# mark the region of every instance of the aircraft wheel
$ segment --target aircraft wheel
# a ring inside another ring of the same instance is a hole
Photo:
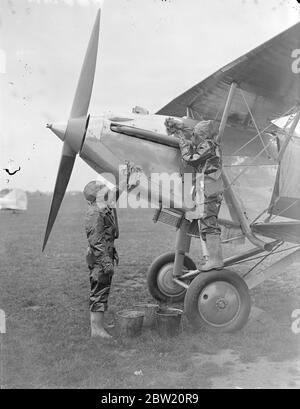
[[[196,328],[204,327],[215,332],[232,332],[242,328],[247,323],[251,308],[251,301],[249,291],[246,283],[240,276],[233,272],[228,270],[224,270],[218,271],[214,270],[206,273],[200,273],[192,282],[187,290],[184,303],[185,314],[192,325]]]
[[[178,302],[183,300],[186,292],[186,289],[177,284],[173,280],[173,269],[175,257],[175,252],[170,252],[161,255],[153,261],[149,268],[147,275],[147,281],[150,294],[158,301],[167,302]],[[196,270],[197,268],[194,262],[186,254],[184,261],[184,267],[188,270]]]

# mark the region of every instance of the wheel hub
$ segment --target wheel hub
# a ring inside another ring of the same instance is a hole
[[[162,267],[158,274],[157,279],[157,283],[160,290],[163,293],[169,297],[176,297],[182,294],[186,291],[183,287],[174,282],[173,277],[173,271],[174,265],[173,263],[169,263]]]
[[[216,307],[221,310],[226,308],[228,304],[228,302],[224,299],[218,299],[216,302]]]
[[[241,306],[241,301],[239,293],[234,286],[227,282],[223,281],[218,281],[211,283],[204,287],[199,296],[198,303],[198,311],[204,321],[213,326],[220,327],[230,324],[236,317],[239,313]]]

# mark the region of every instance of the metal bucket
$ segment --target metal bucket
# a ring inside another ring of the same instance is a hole
[[[159,304],[147,303],[139,303],[134,305],[134,308],[145,313],[144,314],[143,326],[147,328],[151,328],[155,327],[156,323],[156,313],[159,308]]]
[[[117,322],[116,323],[118,334],[121,337],[136,337],[141,335],[142,328],[144,316],[144,312],[140,311],[132,310],[124,310],[116,313]]]
[[[165,307],[161,308],[156,312],[157,330],[160,336],[163,337],[175,336],[179,334],[181,326],[181,319],[183,311],[179,309],[175,308],[169,308]]]

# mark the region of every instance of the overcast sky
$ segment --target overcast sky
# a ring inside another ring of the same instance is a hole
[[[98,62],[90,110],[93,115],[109,110],[122,113],[130,112],[133,106],[140,105],[149,109],[153,113],[180,94],[232,60],[269,39],[298,21],[299,15],[297,0],[112,0],[105,0],[102,9]],[[32,191],[38,190],[53,191],[62,146],[61,141],[44,126],[48,122],[65,121],[68,117],[88,39],[100,1],[0,0],[0,99],[0,189],[17,187]],[[79,157],[76,162],[68,190],[80,190],[95,175]],[[10,178],[2,169],[7,167],[13,170],[20,165],[22,170]]]

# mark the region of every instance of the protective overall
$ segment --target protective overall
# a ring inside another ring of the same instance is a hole
[[[116,251],[114,245],[116,231],[116,227],[112,209],[108,206],[100,206],[96,199],[98,193],[104,186],[92,180],[84,189],[84,196],[89,203],[89,207],[86,213],[85,222],[85,228],[89,245],[86,258],[90,273],[90,310],[93,312],[103,312],[107,310],[107,306],[112,277],[114,272],[114,262],[117,258]]]

